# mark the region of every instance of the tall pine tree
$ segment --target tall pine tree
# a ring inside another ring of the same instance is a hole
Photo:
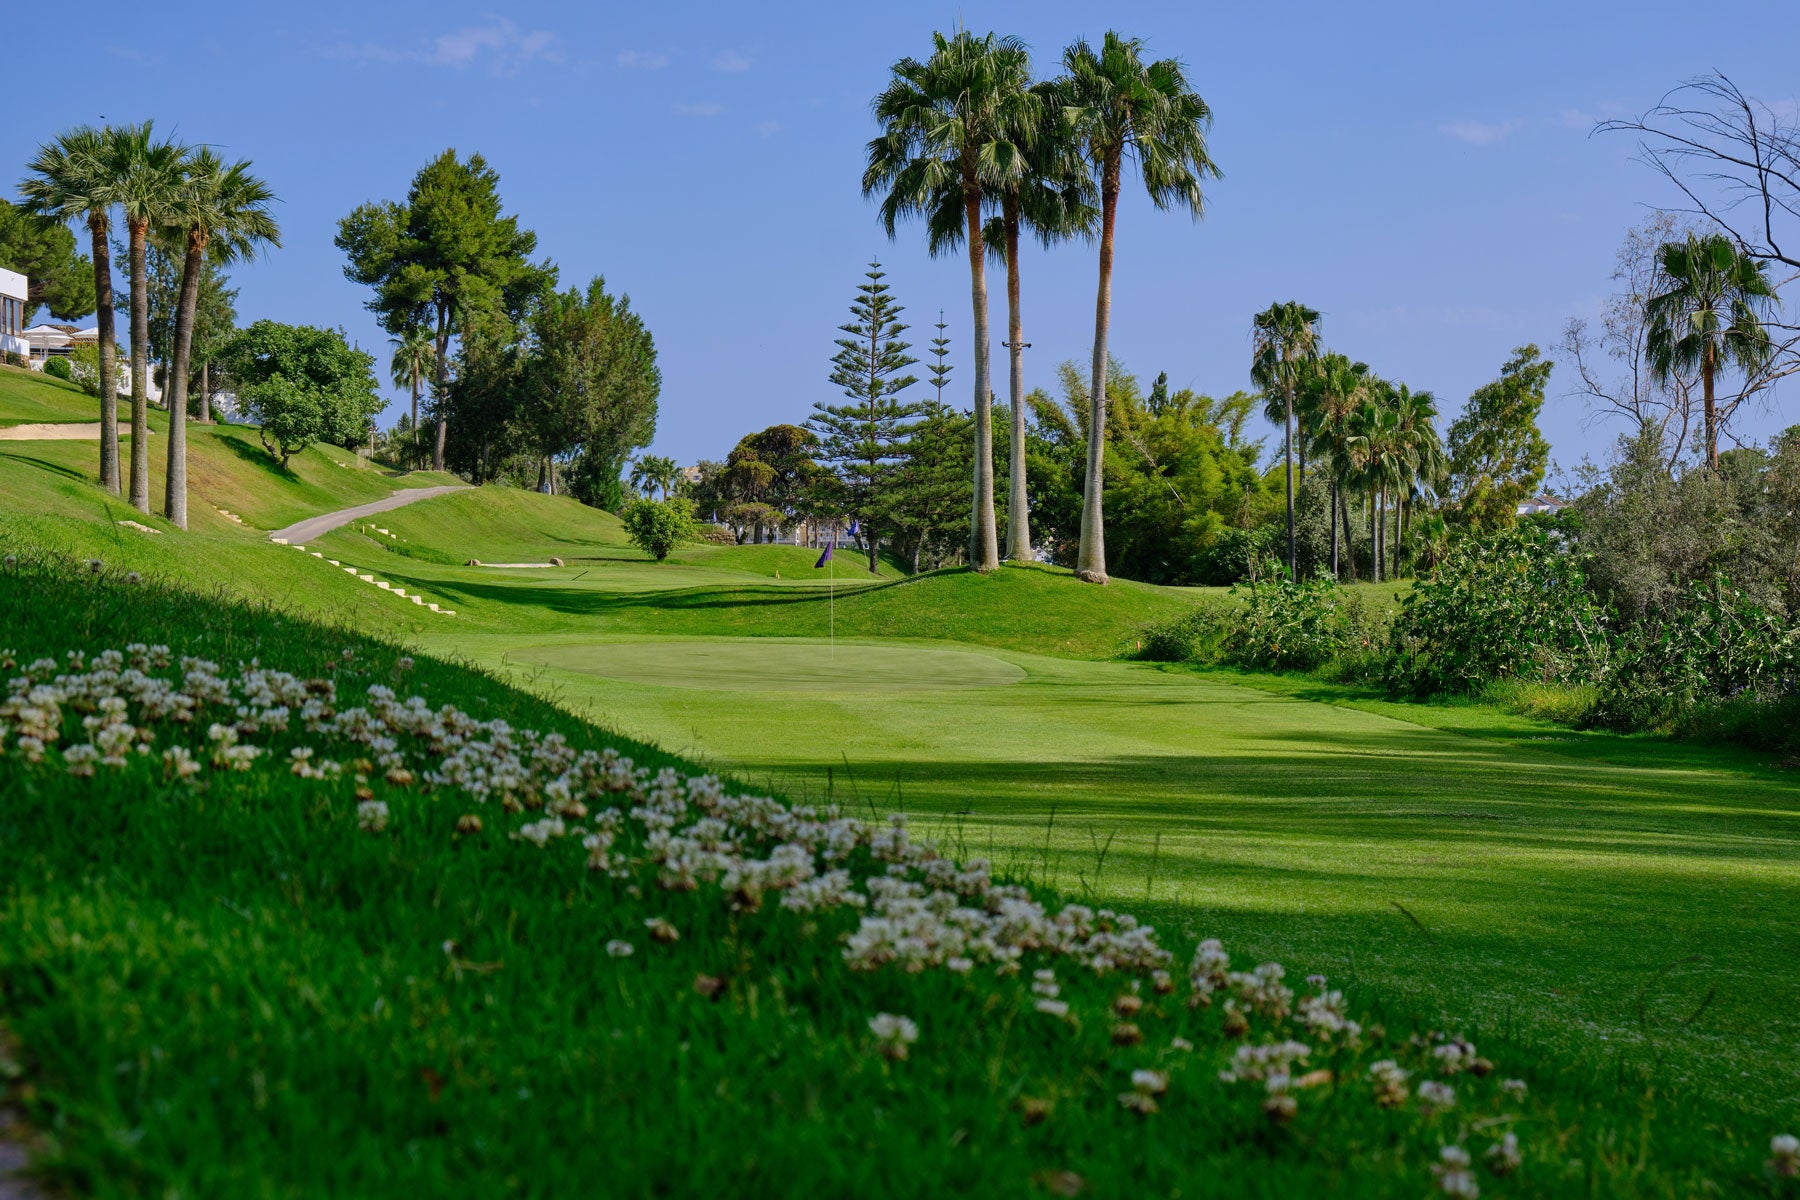
[[[831,464],[842,480],[847,512],[858,520],[872,574],[877,568],[877,549],[883,526],[892,526],[891,494],[896,462],[904,453],[921,406],[899,400],[899,394],[918,381],[904,370],[918,360],[907,354],[910,345],[900,337],[909,327],[898,319],[903,309],[891,296],[878,262],[872,262],[851,306],[852,320],[841,326],[829,381],[841,388],[850,403],[833,405],[817,402],[808,425],[821,439],[820,461]]]
[[[937,336],[931,340],[931,351],[934,361],[926,368],[931,377],[931,384],[936,390],[936,403],[941,407],[943,403],[943,390],[949,381],[952,368],[947,362],[948,348],[950,341],[945,335],[946,325],[943,319],[943,312],[940,308],[940,319],[936,326]]]

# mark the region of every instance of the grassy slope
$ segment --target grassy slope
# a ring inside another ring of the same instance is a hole
[[[11,755],[0,764],[0,1017],[17,1038],[29,1088],[13,1096],[52,1138],[44,1166],[55,1179],[92,1196],[564,1196],[602,1185],[610,1195],[1041,1195],[1046,1172],[1075,1171],[1096,1195],[1269,1196],[1422,1194],[1439,1140],[1469,1138],[1471,1123],[1513,1111],[1528,1155],[1520,1178],[1483,1182],[1485,1195],[1683,1196],[1754,1188],[1767,1135],[1613,1072],[1560,1063],[1467,1024],[1502,1073],[1530,1080],[1530,1100],[1497,1103],[1465,1076],[1455,1117],[1380,1113],[1362,1090],[1310,1092],[1292,1129],[1269,1129],[1256,1091],[1219,1085],[1219,1010],[1152,998],[1138,1018],[1150,1039],[1134,1050],[1112,1047],[1101,1011],[1120,985],[1064,971],[1064,994],[1091,1018],[1069,1027],[1033,1012],[1025,980],[844,970],[834,946],[842,918],[805,919],[774,907],[733,917],[715,889],[673,895],[584,871],[579,851],[545,853],[497,835],[451,836],[465,801],[374,784],[395,815],[382,837],[357,832],[350,781],[304,784],[274,765],[189,786],[165,783],[150,760],[85,781],[26,769]],[[249,658],[303,674],[334,673],[342,690],[380,682],[590,745],[600,735],[540,699],[430,659],[403,674],[393,648],[348,632],[109,577],[72,581],[0,570],[0,608],[19,614],[8,634],[23,656],[120,642],[119,629],[227,663]],[[923,1033],[908,1062],[887,1065],[869,1051],[864,1020],[877,1010],[916,1014]],[[1111,1096],[1133,1067],[1169,1068],[1176,1084],[1150,1123],[1123,1111]],[[673,948],[647,942],[641,917],[669,916],[685,933]],[[1406,1009],[1375,1004],[1394,1044],[1417,1027]],[[702,1001],[689,985],[699,972],[728,980],[722,1001]],[[641,945],[633,959],[609,959],[600,947],[616,936]],[[1024,1096],[1048,1108],[1041,1124],[1019,1118]],[[651,767],[670,760],[607,736]],[[1176,1034],[1199,1045],[1191,1059],[1168,1046]]]

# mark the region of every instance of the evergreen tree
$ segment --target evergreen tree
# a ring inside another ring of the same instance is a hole
[[[918,360],[906,353],[911,346],[900,337],[908,327],[898,319],[903,309],[890,295],[878,262],[873,262],[851,306],[852,320],[841,326],[830,381],[840,387],[850,403],[831,406],[817,401],[809,426],[821,439],[820,459],[833,465],[842,482],[846,511],[859,521],[872,573],[877,569],[877,548],[882,527],[893,523],[888,508],[895,463],[903,454],[921,406],[900,400],[898,395],[918,381],[904,370]]]
[[[931,354],[935,360],[927,367],[931,384],[936,389],[936,402],[940,407],[943,403],[943,389],[947,385],[952,369],[947,362],[948,348],[950,341],[944,333],[947,327],[943,319],[943,310],[940,309],[940,320],[935,326],[938,335],[931,340]]]
[[[960,555],[966,543],[966,523],[974,492],[975,432],[973,418],[946,405],[928,401],[909,438],[905,457],[898,463],[888,486],[888,518],[898,532],[901,545],[910,550],[915,573],[929,554],[935,564]]]

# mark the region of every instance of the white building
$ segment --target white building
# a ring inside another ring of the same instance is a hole
[[[1557,513],[1567,506],[1567,502],[1545,492],[1527,499],[1517,506],[1517,515],[1521,516]]]
[[[27,314],[28,280],[23,274],[0,268],[0,352],[28,356],[30,347],[23,336],[24,324]]]

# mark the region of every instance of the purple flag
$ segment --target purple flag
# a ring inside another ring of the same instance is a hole
[[[836,542],[836,535],[835,531],[830,541],[815,564],[814,569],[819,569],[825,567],[828,562],[832,561]]]

